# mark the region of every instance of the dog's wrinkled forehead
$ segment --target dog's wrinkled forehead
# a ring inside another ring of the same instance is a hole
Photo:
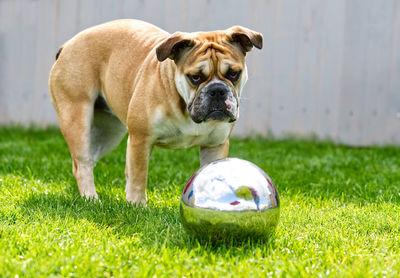
[[[245,55],[238,48],[215,37],[214,40],[206,39],[201,35],[195,46],[187,50],[183,55],[182,59],[177,64],[179,70],[186,74],[188,73],[195,74],[201,73],[205,76],[211,77],[226,74],[229,69],[238,70],[244,67],[245,59]]]

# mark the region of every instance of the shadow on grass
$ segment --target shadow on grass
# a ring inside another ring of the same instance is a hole
[[[95,224],[99,230],[111,229],[112,233],[120,237],[129,237],[141,234],[140,240],[143,247],[152,248],[163,246],[167,246],[189,251],[198,247],[205,251],[212,252],[218,254],[223,254],[230,249],[250,250],[256,247],[260,247],[267,248],[273,245],[274,235],[267,240],[259,241],[255,239],[243,239],[242,241],[216,242],[201,240],[187,234],[181,225],[179,208],[155,207],[134,207],[123,200],[119,201],[111,198],[103,197],[102,202],[88,201],[80,197],[70,197],[62,195],[52,194],[33,194],[18,204],[25,219],[34,218],[40,219],[45,218],[78,221],[83,219]]]

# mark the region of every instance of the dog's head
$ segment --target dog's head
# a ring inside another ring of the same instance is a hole
[[[160,62],[170,58],[176,63],[175,81],[178,92],[186,102],[190,116],[194,122],[199,123],[212,120],[232,122],[237,120],[239,101],[242,89],[247,80],[247,71],[245,63],[245,54],[254,47],[262,49],[262,34],[243,27],[235,26],[223,31],[187,33],[178,32],[171,35],[162,42],[156,49],[157,57]]]

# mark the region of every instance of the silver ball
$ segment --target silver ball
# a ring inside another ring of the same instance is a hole
[[[264,240],[270,237],[278,224],[279,216],[279,197],[276,189],[271,179],[264,171],[254,164],[245,160],[234,158],[228,158],[215,161],[199,169],[190,179],[184,189],[181,200],[180,209],[182,224],[188,233],[198,238],[214,241],[250,238]]]

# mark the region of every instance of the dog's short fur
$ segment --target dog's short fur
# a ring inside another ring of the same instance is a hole
[[[81,195],[90,198],[97,198],[92,170],[100,158],[119,144],[125,134],[129,133],[126,162],[126,200],[132,203],[145,205],[147,176],[149,159],[153,146],[179,149],[200,145],[200,160],[202,165],[214,160],[226,157],[228,153],[230,132],[239,114],[239,99],[247,77],[245,54],[254,47],[262,48],[262,35],[240,26],[235,26],[223,31],[187,33],[177,32],[172,35],[148,23],[136,20],[117,20],[90,28],[78,34],[62,46],[56,56],[56,61],[51,71],[49,84],[52,100],[57,112],[61,131],[69,147],[73,163],[73,170]]]

